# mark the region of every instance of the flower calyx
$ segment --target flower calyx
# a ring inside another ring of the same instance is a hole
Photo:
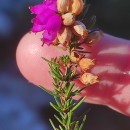
[[[74,63],[78,63],[80,61],[81,57],[77,52],[73,51],[70,53],[70,60]]]
[[[76,15],[79,15],[82,11],[84,7],[84,5],[83,0],[71,0],[71,5],[70,12]]]
[[[98,76],[96,76],[90,73],[84,72],[86,73],[83,73],[80,77],[80,81],[84,84],[86,85],[91,84],[91,85],[96,83],[100,81],[98,81]]]
[[[57,37],[59,41],[61,44],[65,44],[65,43],[69,44],[70,41],[72,36],[71,30],[67,27],[63,26],[58,33]]]
[[[85,58],[85,57],[81,59],[78,64],[79,64],[79,65],[81,69],[81,70],[85,71],[89,69],[90,69],[90,67],[95,65],[94,60],[87,58]]]
[[[74,24],[75,20],[75,16],[71,13],[67,13],[62,15],[63,23],[64,25],[69,26]]]
[[[80,37],[85,38],[88,36],[88,30],[87,30],[85,25],[81,22],[80,21],[76,21],[73,26],[73,30],[72,28],[74,34],[78,36],[82,36]]]
[[[59,13],[63,14],[68,12],[70,7],[71,1],[72,0],[57,0],[57,8]]]

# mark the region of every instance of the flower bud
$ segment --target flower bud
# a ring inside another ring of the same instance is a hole
[[[71,61],[75,63],[76,63],[80,60],[81,56],[77,53],[75,52],[71,52],[70,57]]]
[[[94,61],[88,58],[83,58],[79,61],[79,65],[82,70],[86,70],[90,68],[90,67],[94,65]]]
[[[71,12],[76,15],[78,15],[82,12],[84,5],[83,0],[72,0],[71,4],[72,2],[71,7]]]
[[[81,37],[86,38],[88,36],[88,32],[85,25],[81,22],[80,21],[76,21],[74,24],[73,29],[72,29],[74,34],[78,36],[83,36]]]
[[[64,13],[68,12],[70,6],[70,2],[72,1],[68,0],[57,0],[57,8],[59,12],[63,14]]]
[[[81,75],[80,80],[83,84],[87,85],[88,84],[93,84],[97,82],[98,82],[98,76],[96,76],[90,73],[83,73],[85,74]]]
[[[72,35],[71,30],[67,27],[62,27],[60,31],[58,33],[58,39],[61,44],[69,43],[71,39]]]
[[[75,21],[75,16],[71,13],[67,13],[63,15],[62,14],[63,24],[67,26],[72,25]]]

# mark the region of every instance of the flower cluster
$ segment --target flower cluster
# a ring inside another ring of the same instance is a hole
[[[82,22],[78,21],[76,21],[76,16],[80,14],[82,12],[84,5],[83,1],[81,0],[45,0],[42,4],[36,5],[32,7],[30,7],[30,11],[34,14],[36,15],[36,17],[32,19],[33,25],[32,31],[34,32],[38,32],[43,31],[43,36],[42,40],[45,44],[49,45],[56,41],[57,41],[57,45],[59,43],[63,43],[62,44],[70,42],[70,41],[73,36],[73,35],[85,37],[84,38],[88,35],[88,32],[85,26]],[[57,39],[58,37],[58,40],[54,40]]]
[[[31,5],[30,10],[34,15],[35,13],[36,17],[32,19],[33,24],[34,23],[32,28],[32,32],[38,32],[43,31],[43,36],[42,40],[45,44],[50,45],[57,35],[57,32],[60,30],[62,23],[61,17],[58,14],[58,12],[56,4],[57,1],[55,0],[45,0],[43,3],[32,7]]]
[[[86,27],[86,25],[84,22],[84,17],[86,14],[87,7],[84,4],[83,0],[44,0],[44,3],[31,7],[30,8],[31,12],[37,16],[32,19],[33,26],[32,28],[32,32],[43,32],[43,36],[42,38],[43,44],[58,46],[62,47],[64,51],[68,51],[68,55],[64,56],[53,58],[49,61],[49,60],[43,57],[44,60],[47,61],[50,69],[50,73],[53,80],[52,83],[54,87],[54,91],[49,91],[42,87],[43,90],[52,95],[53,95],[56,102],[56,104],[50,103],[50,104],[55,110],[59,112],[59,117],[55,115],[54,116],[58,121],[60,123],[59,128],[56,128],[54,124],[51,119],[49,120],[54,130],[81,130],[86,119],[86,114],[82,119],[78,120],[73,120],[73,113],[81,104],[85,99],[85,97],[81,97],[75,104],[72,100],[74,96],[81,94],[84,89],[88,86],[97,82],[99,77],[89,72],[92,67],[96,64],[94,59],[88,58],[86,54],[89,53],[84,47],[84,45],[91,46],[100,38],[101,32],[96,30],[90,31],[90,26]],[[76,88],[73,82],[75,80],[79,80],[86,86],[81,88]],[[92,26],[95,20],[93,16],[89,23]]]
[[[52,45],[58,46],[59,44],[63,46],[67,51],[68,49],[70,59],[72,63],[76,64],[78,67],[77,69],[81,68],[80,69],[80,81],[84,84],[93,84],[97,82],[98,82],[98,76],[96,76],[92,74],[87,72],[91,67],[95,65],[95,61],[90,59],[80,52],[82,52],[82,50],[78,51],[77,48],[79,44],[81,49],[81,43],[82,43],[86,42],[89,46],[93,44],[95,40],[97,40],[100,34],[96,32],[96,33],[89,34],[89,32],[85,25],[82,21],[77,19],[77,17],[81,14],[84,9],[84,4],[83,0],[43,0],[45,1],[41,4],[30,7],[30,11],[37,16],[31,20],[33,23],[32,32],[43,32],[43,36],[42,38],[43,44]]]
[[[79,70],[80,68],[80,72],[81,72],[79,80],[84,84],[86,85],[90,84],[94,84],[94,83],[98,82],[98,76],[96,76],[88,72],[87,72],[91,67],[95,65],[95,61],[86,57],[85,56],[80,54],[77,52],[72,51],[70,55],[70,60],[77,65],[76,69]]]

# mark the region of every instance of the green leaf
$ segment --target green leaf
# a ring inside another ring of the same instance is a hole
[[[71,110],[74,111],[76,109],[82,104],[86,97],[82,97],[72,106]]]
[[[70,97],[69,97],[64,104],[64,108],[65,110],[70,111],[70,108],[69,110],[71,103],[72,105],[73,99]]]
[[[67,68],[69,67],[66,67],[65,75],[64,76],[65,80],[69,79],[73,74],[74,73],[70,70],[71,68],[72,67]]]
[[[82,122],[79,128],[79,130],[83,130],[82,129],[87,117],[85,114]]]
[[[86,5],[85,6],[83,12],[82,19],[86,18],[86,16],[90,7],[90,4],[88,4]],[[86,0],[85,1],[84,3],[86,4],[86,1]]]
[[[54,96],[54,98],[58,106],[59,107],[61,108],[59,109],[63,108],[61,104],[56,96]]]
[[[75,125],[74,130],[78,130],[79,121],[76,121]]]
[[[81,21],[83,21],[84,18],[86,18],[90,5],[91,4],[86,4],[86,1],[84,0],[84,4],[85,2],[84,6],[85,5],[83,10],[81,14],[77,16],[77,19]]]
[[[73,72],[68,72],[64,77],[65,80],[70,80],[68,79],[72,76],[70,75],[73,75]]]
[[[87,2],[87,0],[83,0],[84,2],[85,5]]]
[[[71,80],[75,80],[75,79],[79,78],[80,74],[76,74],[72,76],[71,79]]]
[[[82,53],[90,53],[92,52],[84,51],[77,50],[77,52]]]
[[[68,97],[69,96],[72,89],[74,85],[75,84],[69,84],[69,85],[66,92],[66,96]]]
[[[65,125],[66,120],[65,122],[66,118],[66,115],[62,114],[64,113],[59,113],[61,116],[63,122]]]
[[[88,29],[92,28],[95,24],[96,22],[96,16],[92,16],[87,23],[88,23],[87,26]]]
[[[64,56],[59,57],[59,61],[62,62],[63,65],[67,65],[70,61],[70,59],[68,55],[64,55],[66,56],[62,55]]]
[[[43,60],[49,63],[53,63],[47,59],[43,57],[42,58]]]
[[[60,130],[64,130],[60,125],[59,126]]]
[[[59,72],[55,70],[52,66],[49,65],[52,75],[56,77],[54,78],[58,78],[57,79],[62,81],[62,78]]]
[[[68,114],[67,125],[69,127],[71,123],[72,112],[71,110]]]
[[[52,83],[52,84],[56,90],[57,90],[59,86],[57,85],[53,82]]]
[[[73,89],[71,93],[71,97],[72,96],[78,95],[78,88],[77,87]]]
[[[88,85],[82,88],[76,92],[77,96],[79,94],[90,85],[88,83]]]
[[[39,85],[38,87],[40,88],[49,94],[53,96],[55,95],[54,92],[52,92],[44,88],[43,86]]]
[[[65,124],[61,121],[63,120],[59,119],[59,116],[58,118],[55,114],[54,116],[58,121],[61,125],[62,124],[65,128]]]
[[[50,62],[48,59],[47,59],[43,57],[41,58],[49,64],[55,65],[56,66],[60,66],[55,62],[53,60],[52,58]]]
[[[56,111],[61,112],[62,112],[61,109],[52,103],[50,101],[50,104]]]
[[[54,130],[58,130],[57,129],[51,119],[49,119],[50,122]]]

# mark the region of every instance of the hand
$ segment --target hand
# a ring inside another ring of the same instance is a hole
[[[86,102],[105,105],[119,112],[128,116],[130,116],[130,41],[123,39],[118,38],[105,34],[92,48],[90,48],[86,47],[87,51],[89,49],[92,53],[92,54],[88,56],[96,60],[96,64],[91,70],[92,73],[98,75],[99,77],[99,82],[95,84],[88,87],[80,96],[85,95],[87,96]],[[36,35],[32,33],[27,33],[21,40],[18,46],[16,56],[18,66],[21,72],[25,77],[30,82],[36,85],[41,85],[46,88],[50,90],[52,90],[53,89],[51,83],[51,78],[48,72],[48,67],[47,62],[43,61],[41,57],[44,57],[49,59],[53,57],[59,56],[65,54],[66,52],[59,49],[57,47],[44,45],[45,46],[41,47],[42,43],[40,39],[41,37],[41,33],[37,33]],[[76,85],[83,87],[82,83],[78,81],[76,81]]]

